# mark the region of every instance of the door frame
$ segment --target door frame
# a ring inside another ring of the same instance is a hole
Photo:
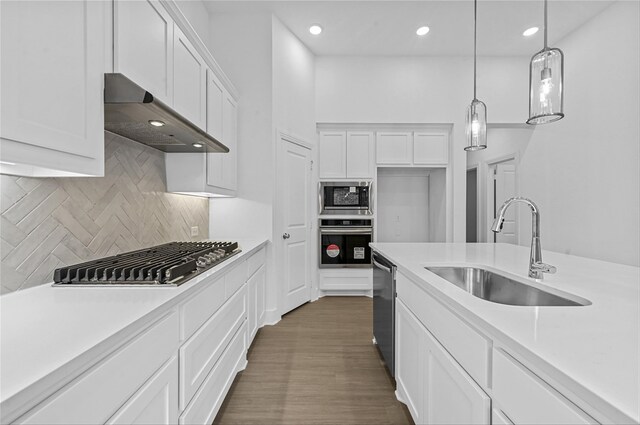
[[[313,279],[315,245],[317,241],[312,238],[314,225],[313,221],[314,215],[312,202],[315,198],[314,187],[314,162],[316,146],[312,143],[292,134],[276,129],[276,170],[275,175],[276,183],[274,187],[273,226],[273,242],[275,257],[274,261],[276,272],[277,305],[276,310],[280,316],[286,314],[284,299],[284,242],[282,235],[284,231],[283,212],[282,182],[283,174],[283,143],[291,143],[309,150],[309,155],[311,166],[309,183],[308,208],[309,214],[308,218],[307,239],[309,243],[309,266],[307,272],[307,278],[310,285],[309,299],[314,301],[314,293],[317,289],[315,279]]]
[[[493,243],[493,233],[491,230],[490,219],[493,215],[492,209],[493,205],[493,196],[494,192],[493,185],[494,176],[492,171],[498,164],[513,161],[515,169],[515,192],[519,194],[519,155],[515,154],[510,154],[499,157],[493,158],[486,163],[485,186],[485,201],[483,215],[484,215],[483,219],[484,221],[483,226],[486,237],[486,241],[489,243]],[[518,227],[515,228],[516,237],[516,244],[520,245],[520,233]],[[516,208],[516,227],[518,224],[520,219],[518,210]]]

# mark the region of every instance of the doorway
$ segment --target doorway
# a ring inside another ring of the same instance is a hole
[[[279,247],[279,279],[281,283],[281,315],[292,310],[311,300],[311,224],[311,146],[303,141],[282,134],[279,136],[277,201],[276,216],[278,221],[276,225],[281,235],[276,243]]]
[[[487,226],[488,235],[487,240],[496,243],[505,243],[518,244],[517,229],[518,206],[514,205],[507,211],[502,232],[498,233],[494,233],[490,230],[493,222],[496,217],[501,206],[508,199],[517,195],[517,186],[516,188],[517,176],[516,161],[513,157],[509,159],[489,164],[488,184],[487,185],[488,200],[487,204],[488,208],[487,215],[488,219]]]
[[[466,188],[466,243],[474,243],[478,242],[477,222],[478,218],[478,172],[477,168],[467,169]]]

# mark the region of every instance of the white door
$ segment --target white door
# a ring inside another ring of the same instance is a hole
[[[496,164],[494,174],[494,187],[495,193],[494,200],[495,204],[494,213],[491,217],[495,218],[500,208],[505,201],[510,198],[516,196],[516,168],[512,161]],[[518,206],[513,204],[506,212],[504,224],[502,232],[495,234],[495,242],[517,244],[517,225],[516,221]]]
[[[280,166],[279,201],[282,214],[282,259],[283,305],[282,315],[310,300],[311,287],[310,272],[310,208],[311,153],[309,149],[281,138],[280,145]]]

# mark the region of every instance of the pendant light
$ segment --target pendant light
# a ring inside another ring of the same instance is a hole
[[[476,97],[477,75],[477,0],[474,0],[474,97],[467,110],[466,121],[467,146],[463,149],[467,151],[472,151],[486,149],[486,128],[487,118],[486,105]]]
[[[530,91],[529,116],[527,123],[532,125],[543,124],[559,120],[564,117],[563,108],[563,54],[561,50],[557,48],[549,48],[547,41],[547,0],[544,0],[544,48],[532,57],[530,63],[530,82],[529,87]]]

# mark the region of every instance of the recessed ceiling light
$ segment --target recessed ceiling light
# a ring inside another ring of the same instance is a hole
[[[313,35],[319,35],[322,31],[322,27],[319,25],[315,24],[309,27],[309,32]]]
[[[159,120],[150,120],[148,121],[152,126],[161,127],[165,125],[165,123]]]
[[[418,28],[416,32],[417,35],[422,36],[426,35],[430,30],[431,29],[427,26],[423,26],[419,28]]]
[[[537,33],[539,29],[538,27],[532,27],[527,29],[523,32],[523,36],[527,36],[525,37],[531,36]]]
[[[203,144],[199,143],[193,143],[192,146],[196,148],[202,148],[203,146]]]

